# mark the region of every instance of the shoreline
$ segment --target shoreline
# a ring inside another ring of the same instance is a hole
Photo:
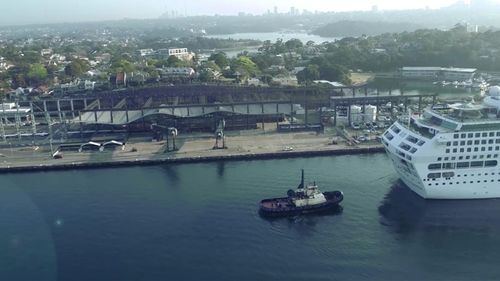
[[[0,174],[13,173],[23,173],[51,171],[72,170],[125,167],[144,166],[150,166],[164,164],[176,164],[199,163],[203,163],[223,161],[245,161],[260,160],[279,159],[312,157],[323,156],[346,155],[368,154],[385,152],[383,146],[378,145],[373,146],[329,149],[325,150],[284,151],[276,152],[248,153],[204,156],[164,157],[153,159],[144,159],[138,158],[130,160],[116,160],[97,162],[63,163],[59,164],[45,164],[33,165],[0,167]]]

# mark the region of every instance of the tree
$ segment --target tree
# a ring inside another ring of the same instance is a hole
[[[285,47],[290,51],[296,50],[302,48],[303,46],[303,44],[301,40],[297,39],[291,39],[286,42],[285,43]]]
[[[72,62],[65,67],[65,74],[73,78],[75,78],[80,76],[89,69],[88,63],[86,61],[78,59],[73,59]]]
[[[75,78],[80,76],[83,74],[83,70],[81,65],[77,62],[74,61],[72,62],[66,66],[64,70],[66,75],[71,76],[69,77]]]
[[[172,55],[168,57],[167,61],[167,65],[170,67],[178,67],[178,66],[181,62],[181,60],[176,56]]]
[[[23,74],[17,74],[13,77],[13,81],[12,84],[13,88],[17,88],[21,87],[23,88],[27,86],[25,79]]]
[[[37,63],[30,65],[30,69],[27,75],[30,81],[30,84],[34,84],[43,82],[43,81],[47,78],[48,74],[47,70],[44,65]]]
[[[233,71],[237,71],[241,73],[242,76],[247,77],[251,77],[255,76],[258,72],[258,69],[256,64],[248,57],[244,56],[240,56],[234,60],[231,67]]]
[[[219,52],[219,53],[213,54],[209,57],[209,61],[213,61],[218,65],[220,69],[225,69],[229,64],[229,60],[224,52]]]
[[[302,84],[307,84],[320,78],[320,75],[319,66],[314,64],[311,64],[301,71],[297,73],[297,78],[299,83]]]
[[[351,83],[349,71],[344,67],[340,65],[334,64],[330,62],[326,62],[319,66],[320,78],[321,79],[331,81],[336,81],[340,82],[344,84],[349,84]]]
[[[203,68],[199,73],[199,80],[203,82],[210,82],[214,81],[216,77],[215,78],[214,72],[213,70],[208,68]]]
[[[122,59],[121,59],[117,61],[116,61],[112,64],[111,68],[113,72],[124,72],[129,73],[134,71],[135,70],[135,66],[130,62],[126,60]]]
[[[207,68],[212,70],[215,71],[220,72],[221,70],[221,68],[213,61],[207,61],[208,62],[204,62],[202,65],[203,68]]]

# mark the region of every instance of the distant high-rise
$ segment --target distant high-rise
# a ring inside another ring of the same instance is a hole
[[[278,7],[276,6],[274,6],[274,14],[278,14]]]

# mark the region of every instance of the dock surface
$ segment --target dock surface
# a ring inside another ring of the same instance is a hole
[[[208,135],[188,135],[177,139],[178,151],[166,151],[166,141],[155,142],[150,139],[132,139],[123,147],[117,147],[100,151],[64,151],[62,159],[52,159],[49,146],[34,147],[30,146],[20,147],[3,147],[0,151],[0,173],[11,172],[19,172],[87,168],[92,168],[143,165],[151,165],[165,163],[185,163],[230,160],[244,160],[282,158],[351,154],[382,152],[384,147],[376,141],[353,145],[341,141],[333,145],[331,135],[308,132],[304,133],[259,133],[244,131],[226,137],[226,149],[213,149],[216,140]]]

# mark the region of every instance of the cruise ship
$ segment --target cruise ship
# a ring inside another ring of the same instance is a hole
[[[422,197],[428,199],[469,199],[500,198],[500,168],[498,164],[500,152],[500,91],[491,92],[480,104],[476,103],[441,105],[435,105],[428,108],[423,112],[413,114],[397,121],[385,131],[382,137],[382,142],[388,155],[401,179],[409,188]]]

